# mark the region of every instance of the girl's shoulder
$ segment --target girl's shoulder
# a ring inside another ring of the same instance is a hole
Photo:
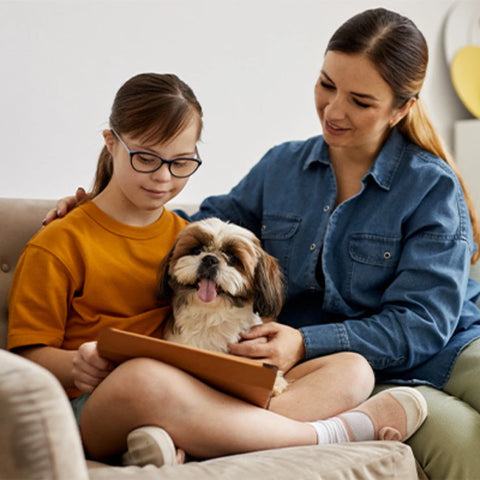
[[[79,235],[83,229],[82,226],[89,223],[89,217],[85,214],[83,205],[81,205],[68,212],[63,218],[58,218],[43,227],[33,236],[29,242],[30,244],[34,243],[38,245],[53,245],[60,242],[68,237]]]

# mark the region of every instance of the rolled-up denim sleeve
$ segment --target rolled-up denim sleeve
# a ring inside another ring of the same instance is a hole
[[[302,327],[299,329],[303,336],[306,354],[306,360],[336,352],[343,351],[351,351],[352,349],[349,339],[348,328],[342,323],[332,323],[334,324],[318,325]]]

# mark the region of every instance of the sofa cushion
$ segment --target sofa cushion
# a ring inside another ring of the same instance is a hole
[[[339,480],[355,479],[370,480],[406,480],[418,478],[415,461],[411,451],[407,445],[396,442],[378,442],[370,442],[304,447],[297,447],[236,455],[200,462],[192,462],[179,466],[165,466],[159,469],[153,466],[139,467],[117,467],[97,468],[91,463],[89,467],[90,480],[119,480],[133,478],[140,480],[196,480],[211,479],[234,480],[293,480],[306,479]]]

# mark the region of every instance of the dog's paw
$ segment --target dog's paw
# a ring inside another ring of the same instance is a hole
[[[278,371],[277,374],[273,389],[273,393],[272,391],[273,396],[276,396],[282,393],[288,387],[289,383],[284,377],[282,371]]]

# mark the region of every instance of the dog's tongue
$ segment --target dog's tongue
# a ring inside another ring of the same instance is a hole
[[[207,303],[213,301],[217,295],[216,284],[213,280],[205,279],[207,278],[202,278],[199,283],[198,296],[200,300]]]

